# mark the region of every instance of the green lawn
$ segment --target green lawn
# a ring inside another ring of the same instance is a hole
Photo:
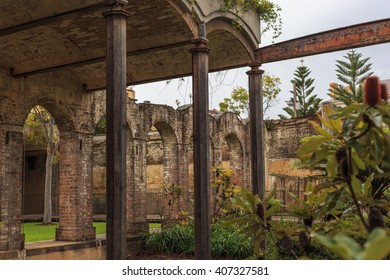
[[[49,226],[44,226],[39,222],[27,222],[22,224],[22,231],[25,235],[25,243],[32,242],[48,240],[55,240],[55,230],[58,226],[58,223],[54,223]],[[106,222],[94,222],[93,225],[96,229],[96,233],[97,235],[106,233]],[[150,229],[156,228],[160,228],[160,223],[150,223],[149,225]]]

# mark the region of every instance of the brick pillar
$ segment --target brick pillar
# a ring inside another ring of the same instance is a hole
[[[93,138],[92,134],[83,134],[75,132],[60,132],[60,144],[59,148],[60,152],[59,171],[59,227],[56,232],[56,240],[67,241],[76,241],[91,240],[95,239],[95,229],[92,225],[93,217],[93,210],[92,171]]]
[[[179,208],[180,211],[191,212],[189,208],[190,206],[189,199],[190,201],[189,192],[189,177],[188,154],[188,144],[184,143],[180,143],[179,145],[178,143],[178,166],[177,168],[178,180],[177,184],[184,187],[181,198],[180,197]]]
[[[144,232],[148,230],[147,213],[146,188],[146,139],[132,139],[128,145],[127,160],[127,228],[127,232],[131,234]]]
[[[263,125],[263,108],[262,85],[262,74],[265,73],[256,66],[252,66],[250,71],[247,72],[249,79],[249,85],[250,123],[251,170],[252,184],[252,192],[259,195],[260,198],[263,198],[265,193],[265,155],[264,151],[265,145],[264,146],[265,137]]]
[[[24,236],[21,232],[22,196],[23,172],[23,126],[7,125],[0,125],[0,251],[17,250],[24,248]]]

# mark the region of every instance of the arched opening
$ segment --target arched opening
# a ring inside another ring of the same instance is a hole
[[[164,122],[156,122],[149,130],[147,137],[146,148],[146,182],[147,200],[152,203],[147,203],[147,212],[150,219],[159,218],[163,222],[169,223],[177,217],[180,207],[180,198],[182,194],[182,186],[178,186],[178,149],[177,138],[175,133],[170,125]]]
[[[24,125],[24,163],[23,170],[22,207],[23,225],[22,230],[25,235],[25,243],[36,241],[51,239],[55,239],[55,229],[58,225],[58,211],[59,207],[58,198],[59,166],[59,152],[58,152],[60,136],[59,130],[53,117],[48,110],[41,106],[37,105],[27,115]],[[46,229],[39,225],[47,225]]]
[[[236,134],[231,133],[226,136],[222,146],[222,167],[226,169],[232,169],[232,174],[231,183],[239,186],[243,186],[244,182],[243,173],[243,151],[241,143]]]

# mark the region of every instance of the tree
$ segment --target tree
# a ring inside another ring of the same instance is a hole
[[[231,111],[240,117],[244,118],[249,115],[249,94],[247,90],[242,87],[238,87],[233,90],[230,98],[224,98],[224,101],[219,103],[220,108],[219,110],[223,112]],[[262,90],[263,98],[263,115],[273,106],[275,106],[278,102],[277,98],[281,90],[279,86],[281,85],[280,78],[275,76],[264,75],[263,80],[263,86]]]
[[[51,194],[52,186],[52,175],[53,163],[55,155],[58,150],[59,142],[59,133],[53,118],[47,110],[40,106],[35,106],[30,112],[27,117],[24,128],[24,133],[26,141],[37,144],[46,145],[47,154],[45,166],[46,173],[45,176],[44,208],[44,215],[42,223],[46,225],[51,224],[52,220],[52,192]]]
[[[314,115],[319,111],[320,107],[320,102],[323,100],[313,94],[314,88],[313,84],[315,80],[309,77],[311,73],[310,69],[303,65],[303,59],[302,61],[302,65],[297,68],[294,73],[294,78],[291,82],[293,86],[295,83],[296,99],[296,115],[293,108],[294,104],[294,91],[290,91],[293,96],[286,102],[288,106],[282,109],[289,114],[291,118],[295,117],[299,117],[310,116]],[[279,115],[280,118],[284,119],[287,117],[283,115]]]
[[[330,91],[332,92],[330,96],[348,105],[356,101],[359,103],[363,103],[363,82],[365,79],[373,74],[373,72],[370,72],[372,64],[368,62],[370,58],[362,58],[362,54],[353,50],[348,52],[346,56],[342,56],[345,58],[345,61],[339,60],[336,61],[336,67],[337,79],[341,82],[345,84],[343,85],[333,84]]]

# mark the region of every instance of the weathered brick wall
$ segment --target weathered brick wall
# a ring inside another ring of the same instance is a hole
[[[300,145],[299,140],[305,137],[316,134],[315,130],[312,127],[309,123],[309,121],[318,121],[318,117],[312,117],[310,118],[300,118],[284,120],[278,120],[272,121],[273,128],[267,131],[266,140],[266,147],[267,158],[270,159],[296,158],[296,153]]]

